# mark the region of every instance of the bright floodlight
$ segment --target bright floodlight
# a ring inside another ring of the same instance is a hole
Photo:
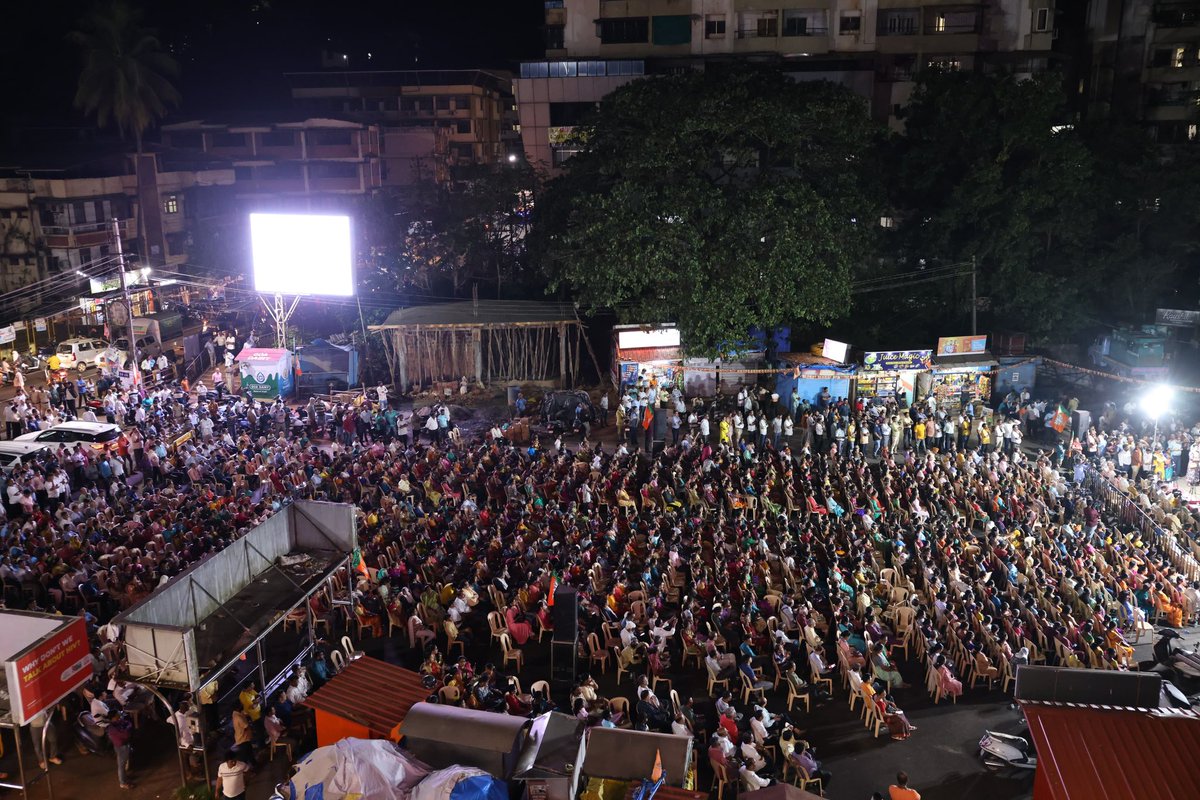
[[[1170,386],[1159,384],[1150,388],[1142,398],[1141,403],[1142,408],[1148,416],[1156,420],[1169,410],[1174,393],[1174,391]]]
[[[334,215],[251,213],[250,224],[255,290],[264,293],[295,295],[321,295],[350,296],[354,294],[350,217]]]

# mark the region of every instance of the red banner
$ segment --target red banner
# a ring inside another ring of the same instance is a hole
[[[92,675],[91,653],[88,644],[86,624],[81,617],[70,624],[54,632],[7,663],[8,683],[14,717],[19,724],[24,724],[85,683]]]

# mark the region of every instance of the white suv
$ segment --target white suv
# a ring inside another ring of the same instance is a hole
[[[108,450],[115,450],[121,434],[121,428],[115,424],[68,421],[43,430],[35,431],[18,436],[14,441],[39,443],[49,445],[57,450],[64,447],[73,448],[76,443],[83,443],[99,453]]]
[[[73,338],[59,343],[56,350],[61,366],[66,369],[76,369],[81,372],[90,366],[97,365],[103,357],[109,345],[100,339],[84,338]]]

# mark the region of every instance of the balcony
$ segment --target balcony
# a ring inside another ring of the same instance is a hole
[[[41,225],[39,228],[46,247],[58,249],[69,249],[100,246],[110,244],[112,240],[112,223],[106,222],[83,223],[72,225]],[[135,219],[129,218],[120,221],[121,234],[124,239],[132,240],[137,237],[137,227]]]

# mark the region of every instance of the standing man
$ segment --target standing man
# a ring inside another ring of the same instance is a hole
[[[382,383],[376,389],[377,398],[380,408],[381,413],[386,411],[388,407],[388,387]]]
[[[52,719],[52,715],[56,707],[52,707],[33,717],[29,724],[35,754],[41,770],[48,770],[47,762],[60,765],[64,762],[58,755],[56,732]],[[45,747],[43,748],[43,734]]]
[[[116,757],[119,787],[124,790],[132,789],[132,784],[128,781],[129,764],[131,749],[132,725],[128,718],[115,710],[109,712],[106,734],[113,745]]]
[[[249,769],[245,763],[238,760],[238,756],[231,751],[219,768],[215,784],[215,795],[230,800],[245,800],[245,776]]]
[[[608,393],[606,390],[602,395],[599,402],[601,414],[601,425],[606,428],[608,424],[609,404],[609,398]]]

